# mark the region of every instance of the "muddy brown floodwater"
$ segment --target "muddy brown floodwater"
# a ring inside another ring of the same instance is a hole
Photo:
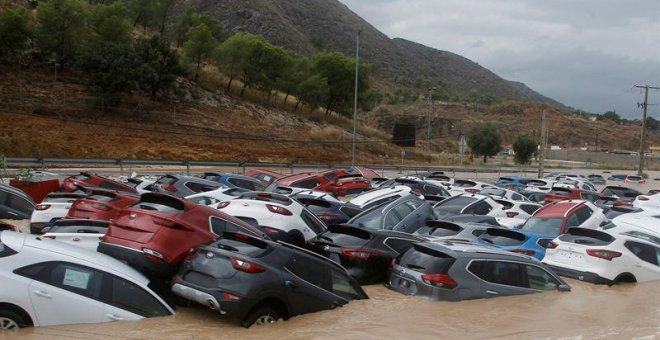
[[[175,316],[98,324],[61,326],[23,329],[14,333],[0,334],[0,339],[166,339],[338,339],[370,339],[380,338],[403,339],[512,338],[516,339],[599,338],[629,339],[633,338],[660,339],[660,282],[625,284],[609,287],[568,280],[573,288],[571,292],[551,292],[528,295],[455,302],[431,302],[417,297],[403,296],[380,285],[365,286],[370,299],[351,303],[338,309],[303,315],[275,324],[245,329],[204,308],[179,308]]]

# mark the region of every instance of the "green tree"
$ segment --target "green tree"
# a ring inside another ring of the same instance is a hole
[[[191,28],[202,23],[206,24],[212,32],[214,38],[218,41],[224,41],[224,32],[218,20],[208,15],[196,13],[192,7],[187,6],[184,15],[177,20],[174,26],[174,31],[176,46],[179,48],[185,39],[188,32]]]
[[[621,120],[620,116],[615,112],[617,111],[608,111],[604,113],[603,116],[604,119],[608,119],[616,123],[616,124],[620,124]]]
[[[137,40],[134,48],[133,59],[133,80],[135,88],[142,94],[148,94],[154,98],[161,91],[166,91],[172,87],[177,76],[184,75],[184,71],[179,62],[177,55],[169,46],[156,36],[150,38]]]
[[[325,103],[329,95],[330,90],[326,78],[319,74],[315,74],[304,81],[299,86],[299,91],[301,94],[295,108],[297,110],[300,103],[304,101],[309,107],[311,112]]]
[[[0,58],[6,59],[9,58],[16,59],[20,63],[20,57],[23,51],[28,48],[28,44],[34,36],[34,28],[29,24],[28,17],[28,12],[23,8],[12,9],[8,8],[0,12]]]
[[[487,157],[496,155],[501,149],[501,137],[495,128],[489,124],[488,124],[472,128],[468,134],[468,145],[476,156],[482,156],[485,164],[487,161]]]
[[[74,60],[79,53],[88,34],[87,24],[88,12],[88,5],[81,0],[51,0],[40,4],[37,12],[38,26],[37,24],[36,36],[39,48],[45,57],[54,56],[54,62],[64,67]]]
[[[285,92],[285,97],[283,101],[286,105],[288,98],[291,94],[298,96],[300,99],[300,85],[311,76],[312,66],[310,61],[305,58],[298,58],[292,57],[293,59],[288,71],[283,74],[279,79],[277,85],[278,89]]]
[[[176,0],[157,0],[153,6],[155,6],[153,13],[153,19],[158,28],[161,37],[165,37],[165,30],[167,23],[172,15],[173,10]]]
[[[216,47],[217,46],[217,42],[213,36],[211,31],[207,25],[201,22],[200,24],[190,29],[188,33],[186,42],[183,45],[183,51],[184,59],[195,64],[196,64],[195,73],[195,79],[198,79],[202,61],[209,57]]]
[[[151,0],[127,0],[127,6],[132,16],[133,20],[133,27],[137,26],[138,24],[142,26],[145,33],[147,28],[153,25],[156,13],[155,1]]]
[[[355,60],[337,52],[324,52],[316,55],[313,61],[316,70],[322,77],[327,79],[329,94],[326,105],[326,115],[334,110],[348,116],[351,111],[354,93],[355,69]],[[370,65],[361,62],[358,67],[358,101],[361,102],[369,89],[370,84],[369,79],[371,69]]]
[[[231,37],[221,44],[217,54],[216,60],[219,66],[230,78],[227,89],[231,89],[231,84],[234,78],[240,76],[243,83],[241,94],[242,97],[246,89],[253,84],[263,87],[262,84],[267,81],[267,76],[268,69],[264,65],[273,62],[271,54],[277,53],[277,49],[272,45],[267,42],[260,36],[248,33],[238,33]]]
[[[538,148],[537,143],[526,134],[522,134],[517,136],[513,144],[513,149],[515,153],[514,161],[519,164],[529,164],[532,157]]]
[[[652,117],[647,117],[646,120],[646,129],[650,131],[656,131],[660,129],[660,122]]]

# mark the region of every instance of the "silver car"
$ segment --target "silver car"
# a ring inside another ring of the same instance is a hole
[[[444,300],[453,301],[511,295],[528,294],[551,290],[569,291],[570,287],[545,265],[534,258],[505,251],[463,243],[444,242],[415,243],[413,247],[396,259],[387,286],[391,289],[406,295],[417,295],[432,300]]]

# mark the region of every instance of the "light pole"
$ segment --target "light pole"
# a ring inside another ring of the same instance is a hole
[[[433,87],[429,89],[429,109],[427,125],[427,153],[430,152],[431,131],[431,114],[433,110],[433,105],[432,96],[433,92],[435,89],[435,87]]]
[[[356,139],[356,121],[357,111],[358,89],[358,69],[359,63],[358,65],[359,59],[359,40],[361,31],[358,31],[356,38],[356,45],[355,68],[355,80],[354,97],[353,120],[353,124],[352,147],[352,160],[351,165],[355,167],[355,161]]]

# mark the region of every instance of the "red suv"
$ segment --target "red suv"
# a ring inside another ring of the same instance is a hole
[[[77,190],[79,185],[86,188],[99,188],[109,190],[133,193],[137,193],[136,189],[135,189],[130,186],[117,181],[93,174],[82,172],[79,175],[67,177],[61,184],[60,189],[67,192],[72,192]]]
[[[545,196],[544,203],[547,204],[563,200],[572,200],[570,199],[585,200],[595,202],[601,198],[600,194],[596,192],[581,189],[571,188],[553,187]]]
[[[155,193],[144,193],[136,204],[122,210],[109,226],[107,232],[99,244],[98,251],[114,257],[125,262],[146,274],[164,278],[170,277],[177,269],[182,260],[199,246],[213,241],[225,232],[240,232],[265,237],[262,232],[240,220],[214,209],[165,194]]]
[[[273,171],[262,169],[252,169],[244,173],[245,177],[246,176],[255,178],[262,182],[266,186],[268,186],[279,178],[283,177],[283,175]]]
[[[136,203],[140,200],[139,196],[135,194],[123,193],[113,191],[97,190],[93,190],[88,197],[78,199],[73,203],[65,218],[68,219],[80,219],[103,220],[109,221],[118,216],[122,209]]]
[[[360,175],[338,175],[342,170],[330,170],[320,173],[304,173],[283,177],[276,180],[276,183],[280,185],[323,191],[331,193],[336,196],[342,196],[359,193],[363,191],[371,189],[371,182]]]

